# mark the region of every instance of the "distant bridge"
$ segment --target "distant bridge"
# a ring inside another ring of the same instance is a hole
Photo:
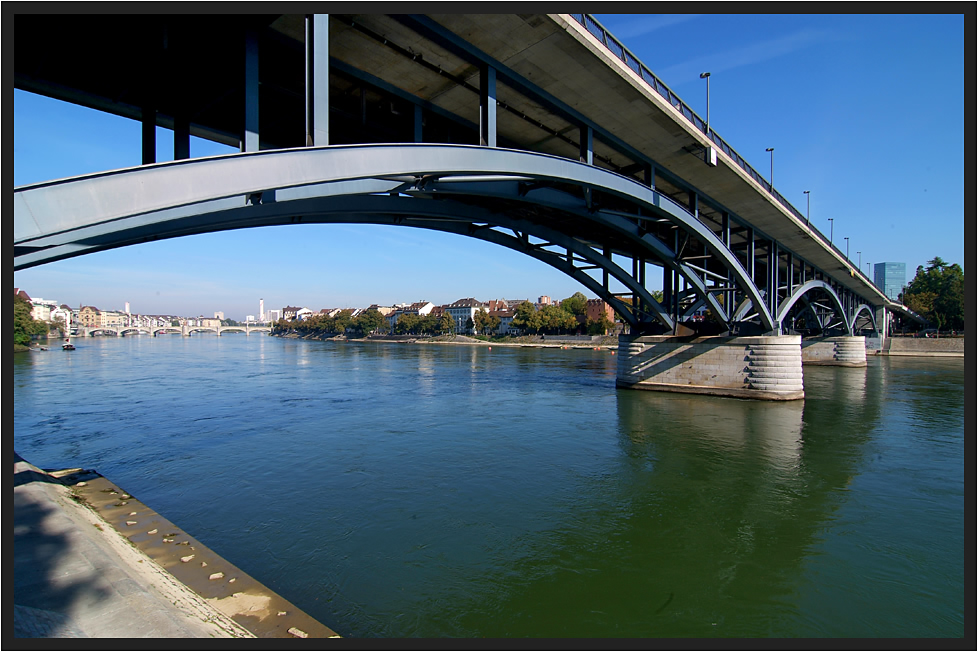
[[[247,335],[254,333],[270,333],[273,328],[269,326],[248,325],[234,326],[208,327],[202,326],[158,326],[154,327],[132,326],[113,327],[109,326],[91,327],[78,326],[74,337],[92,337],[99,335],[111,334],[120,337],[131,335],[150,335],[155,336],[165,334],[180,334],[184,336],[190,336],[194,333],[214,333],[219,336],[225,333],[243,333]]]

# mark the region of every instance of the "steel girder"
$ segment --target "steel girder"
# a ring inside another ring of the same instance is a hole
[[[657,321],[672,329],[677,319],[655,301],[636,273],[629,274],[612,260],[612,255],[625,256],[644,265],[647,260],[677,273],[710,308],[714,318],[729,328],[738,318],[717,301],[715,293],[732,289],[712,287],[670,245],[647,230],[647,222],[667,222],[686,236],[696,238],[729,273],[765,331],[777,328],[760,291],[737,259],[718,237],[682,205],[642,184],[603,169],[559,157],[498,148],[449,145],[399,144],[329,147],[280,150],[169,162],[15,188],[15,270],[88,253],[157,239],[236,228],[290,223],[348,221],[403,224],[454,232],[495,242],[531,255],[571,275],[614,306],[636,328]],[[635,298],[629,307],[608,289],[607,275],[619,280]],[[600,269],[606,278],[601,284],[585,272]],[[546,247],[561,247],[565,253],[557,255]],[[378,203],[377,195],[399,200]],[[495,227],[509,228],[515,235],[509,236]],[[545,243],[529,243],[530,235]]]

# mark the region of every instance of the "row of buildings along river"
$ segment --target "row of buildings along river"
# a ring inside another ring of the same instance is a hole
[[[258,315],[246,315],[244,322],[255,324],[272,324],[281,320],[305,320],[317,315],[333,317],[345,312],[351,319],[369,310],[375,310],[385,317],[390,329],[394,328],[401,317],[408,315],[441,317],[446,314],[453,318],[456,333],[473,333],[476,313],[484,312],[498,320],[497,335],[510,334],[517,306],[525,302],[530,303],[539,311],[550,306],[558,306],[563,303],[543,294],[534,302],[524,299],[513,300],[497,299],[482,301],[472,298],[463,298],[449,304],[438,305],[426,300],[394,304],[389,306],[373,304],[365,308],[325,308],[315,311],[307,307],[289,306],[279,309],[265,309],[264,300],[260,300]],[[71,330],[80,326],[90,330],[104,328],[116,330],[131,327],[141,328],[178,327],[182,326],[212,328],[236,324],[235,320],[227,319],[222,311],[214,312],[213,317],[197,316],[193,317],[158,314],[140,314],[130,311],[130,303],[126,302],[123,310],[108,310],[89,305],[82,305],[74,308],[53,300],[30,296],[23,289],[15,288],[15,294],[32,304],[32,319],[49,323],[52,328],[63,328],[66,323]],[[612,307],[601,299],[586,299],[584,322],[599,322],[603,317],[610,324],[614,324],[615,316]]]

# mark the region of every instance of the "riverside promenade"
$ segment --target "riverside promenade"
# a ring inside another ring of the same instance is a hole
[[[61,473],[45,473],[15,454],[14,477],[14,638],[86,638],[90,637],[169,638],[333,637],[337,634],[316,621],[221,558],[96,473],[79,469]],[[179,534],[171,544],[144,550],[154,530],[162,534]],[[118,531],[128,523],[139,525],[144,543],[139,544],[134,535]],[[194,586],[192,576],[202,575],[200,586]],[[126,510],[122,521],[112,510]]]

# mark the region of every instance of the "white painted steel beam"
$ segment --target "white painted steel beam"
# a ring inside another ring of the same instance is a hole
[[[410,144],[402,145],[364,145],[270,151],[170,162],[15,188],[14,217],[15,270],[53,260],[147,240],[201,232],[277,223],[286,215],[302,215],[291,204],[306,196],[324,200],[374,193],[409,192],[442,196],[467,195],[478,198],[501,193],[507,199],[567,212],[626,238],[643,258],[657,259],[687,280],[718,315],[727,315],[695,271],[680,260],[674,250],[640,228],[632,219],[647,214],[663,217],[704,243],[708,250],[728,267],[755,307],[764,328],[773,330],[773,320],[759,292],[739,262],[715,235],[679,204],[636,181],[593,166],[558,157],[492,147]],[[521,192],[515,177],[568,185],[615,196],[635,205],[635,214],[610,211],[589,211],[579,199],[552,189]],[[453,177],[464,177],[453,184],[448,180]],[[482,176],[492,181],[476,182]]]

